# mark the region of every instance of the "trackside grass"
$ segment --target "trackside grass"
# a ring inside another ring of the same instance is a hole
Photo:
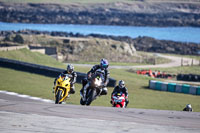
[[[135,74],[123,69],[110,69],[110,76],[118,80],[122,79],[125,80],[129,93],[129,99],[130,103],[127,107],[132,108],[157,109],[162,110],[182,110],[186,104],[190,103],[193,107],[195,112],[200,112],[200,96],[191,95],[187,94],[176,93],[164,92],[152,90],[147,89],[148,83],[151,78],[144,76]],[[0,67],[0,90],[6,90],[19,93],[21,94],[25,94],[38,97],[50,99],[54,100],[54,96],[52,92],[52,89],[54,78],[51,78],[35,74],[28,73]],[[56,61],[50,57],[43,55],[38,54],[40,53],[29,53],[26,55],[26,59],[20,59],[23,60],[29,60],[29,62],[35,63],[39,60],[44,62],[38,62],[44,65],[55,66]],[[111,106],[110,101],[110,95],[113,89],[114,88],[108,88],[108,95],[97,98],[91,105],[94,106]],[[76,89],[76,93],[69,98],[66,102],[69,104],[74,104],[79,105],[81,84],[75,84]],[[75,67],[75,70],[81,72],[86,72],[91,68],[81,67]],[[19,54],[18,56],[16,52],[15,57],[8,56],[7,54],[6,58],[19,58]],[[62,63],[58,63],[57,67],[66,68]],[[0,57],[2,57],[2,52],[0,52]],[[29,57],[29,55],[33,57]],[[45,61],[50,60],[47,62]],[[5,53],[4,56],[5,58]],[[32,55],[31,54],[36,54]],[[186,68],[189,69],[191,68]]]

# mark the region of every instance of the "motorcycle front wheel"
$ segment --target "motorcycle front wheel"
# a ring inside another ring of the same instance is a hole
[[[63,102],[59,102],[62,98],[61,94],[62,96],[62,90],[58,90],[56,97],[55,105],[56,104],[61,104]]]
[[[87,103],[81,99],[83,98],[80,99],[80,104],[83,105],[85,105]]]
[[[88,107],[95,98],[96,96],[96,90],[90,90],[89,94],[88,92],[88,97],[86,103],[86,104]]]

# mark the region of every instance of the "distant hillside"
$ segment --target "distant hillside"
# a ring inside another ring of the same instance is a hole
[[[200,44],[194,43],[185,43],[166,40],[159,40],[149,37],[142,37],[132,38],[128,37],[112,36],[96,34],[85,35],[62,32],[47,32],[28,30],[24,30],[22,31],[0,31],[0,46],[7,46],[9,42],[9,44],[13,44],[18,43],[17,45],[26,44],[30,45],[39,46],[58,47],[57,53],[62,56],[64,60],[76,61],[80,59],[87,61],[93,61],[98,60],[103,57],[107,58],[112,61],[123,62],[137,62],[142,58],[146,57],[141,57],[137,55],[136,51],[154,52],[161,53],[167,53],[187,55],[200,55]]]
[[[98,1],[91,2],[91,0],[85,0],[85,5],[83,0],[82,2],[77,0],[74,2],[69,0],[61,2],[56,2],[55,0],[50,3],[45,3],[50,1],[46,0],[38,1],[35,3],[30,3],[22,1],[24,3],[13,3],[14,0],[0,0],[0,17],[0,21],[5,22],[11,22],[34,23],[54,23],[77,24],[86,24],[109,25],[123,25],[146,26],[200,26],[200,1],[196,0],[188,1],[190,0],[181,0],[177,1],[169,0],[162,1],[154,0],[144,0],[139,1],[125,0],[126,1],[118,0],[121,2],[112,2],[115,0],[110,0],[107,4],[105,0],[100,3],[96,2]],[[29,2],[35,2],[35,1],[29,0]]]
[[[29,45],[42,48],[45,47],[55,47],[57,48],[58,58],[63,61],[96,61],[101,59],[102,58],[107,58],[109,61],[114,62],[137,62],[137,60],[141,57],[137,57],[136,51],[133,45],[123,42],[110,39],[104,39],[89,37],[80,38],[74,37],[60,37],[59,35],[55,36],[50,35],[46,34],[46,35],[41,32],[41,34],[34,35],[34,33],[30,34],[25,34],[26,32],[25,30],[24,33],[20,34],[12,32],[4,32],[5,34],[1,34],[0,45],[0,47],[12,45]],[[16,38],[21,38],[17,40]]]

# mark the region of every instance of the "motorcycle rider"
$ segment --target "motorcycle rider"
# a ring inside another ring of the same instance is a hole
[[[74,84],[76,83],[77,74],[74,70],[74,66],[70,64],[68,64],[67,67],[66,71],[62,72],[54,81],[54,85],[55,87],[56,81],[60,76],[61,75],[65,75],[66,74],[70,75],[71,79],[70,81],[71,85],[70,83],[70,89],[69,94],[74,94],[75,92],[75,88]],[[54,87],[53,89],[54,92]]]
[[[86,94],[87,90],[90,85],[89,86],[89,82],[88,82],[92,75],[93,74],[98,70],[100,69],[103,73],[103,78],[102,91],[100,95],[107,95],[107,89],[106,87],[109,81],[109,73],[108,68],[109,64],[107,60],[105,59],[101,59],[100,64],[101,65],[94,65],[91,70],[87,73],[87,77],[86,78],[82,80],[82,84],[83,86],[81,90],[80,89],[80,94],[84,102],[86,99]]]
[[[128,97],[128,90],[125,86],[125,82],[122,80],[121,79],[118,83],[118,86],[115,87],[111,95],[111,99],[112,99],[112,95],[118,93],[122,92],[123,93],[125,94],[125,99],[126,105],[125,106],[126,108],[129,102]],[[112,100],[111,103],[112,105]]]
[[[182,110],[185,111],[193,112],[193,110],[191,104],[187,104],[185,108]]]

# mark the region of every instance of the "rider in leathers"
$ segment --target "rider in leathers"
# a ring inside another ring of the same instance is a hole
[[[56,82],[56,81],[60,75],[68,74],[71,75],[71,79],[70,81],[71,85],[70,83],[70,89],[69,94],[74,94],[75,93],[75,89],[74,85],[76,82],[77,74],[74,70],[74,67],[70,64],[68,65],[67,66],[67,70],[61,73],[54,81],[54,86]]]
[[[109,81],[109,73],[108,68],[109,64],[107,60],[105,59],[101,59],[100,65],[96,65],[92,67],[92,68],[87,74],[87,78],[83,79],[82,84],[83,84],[83,88],[80,90],[80,94],[84,102],[86,99],[86,93],[89,86],[90,86],[88,81],[91,77],[92,74],[96,72],[96,70],[101,69],[101,71],[103,71],[104,80],[103,81],[102,87],[102,91],[100,95],[107,95],[107,89],[106,87]]]
[[[128,99],[128,90],[125,86],[125,82],[122,80],[120,80],[118,84],[119,85],[115,87],[111,95],[111,99],[112,99],[112,95],[118,93],[122,92],[123,93],[125,94],[125,99],[126,105],[125,106],[126,108],[129,102]],[[112,100],[111,103],[112,105]]]

